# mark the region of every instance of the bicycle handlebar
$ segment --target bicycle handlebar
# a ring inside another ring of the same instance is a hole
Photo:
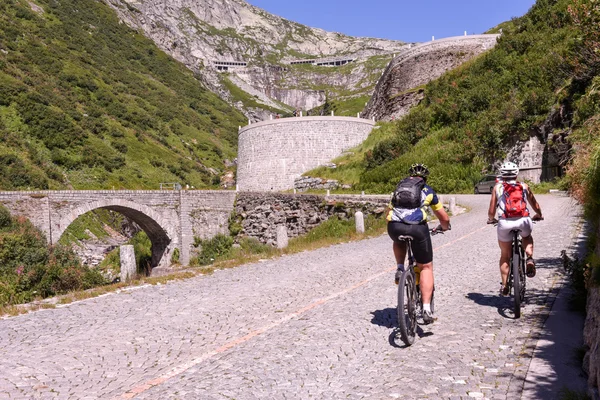
[[[431,235],[442,234],[444,234],[445,230],[442,227],[440,223],[439,225],[431,229],[430,230]],[[449,223],[449,226],[447,230],[451,230],[451,226]]]
[[[488,219],[486,223],[489,225],[492,224],[495,226],[498,224],[498,220],[495,218],[491,220]],[[544,219],[543,217],[536,218],[532,217],[532,222],[535,223],[541,221],[545,220]]]

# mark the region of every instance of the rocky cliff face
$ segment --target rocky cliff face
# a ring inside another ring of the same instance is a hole
[[[378,83],[373,96],[365,109],[364,114],[366,118],[375,118],[379,120],[388,120],[398,119],[408,113],[409,109],[423,98],[422,91],[422,86],[439,77],[445,72],[454,68],[495,46],[498,35],[475,35],[469,36],[447,38],[410,47],[400,53],[389,65]]]
[[[104,0],[117,11],[123,21],[134,28],[142,31],[157,43],[160,48],[200,74],[209,88],[234,103],[235,97],[223,84],[214,62],[234,61],[247,63],[247,67],[242,66],[229,69],[228,73],[259,92],[250,96],[265,106],[283,109],[307,109],[323,103],[326,94],[317,90],[330,86],[331,93],[349,95],[370,93],[381,73],[394,53],[407,46],[402,42],[368,38],[357,38],[304,26],[270,14],[241,0]],[[320,67],[309,65],[289,65],[292,60],[319,59],[340,59],[352,60],[353,67],[345,69],[343,76],[331,72],[337,67]],[[390,57],[376,68],[365,67],[371,57],[386,54]],[[309,82],[308,86],[300,85]]]

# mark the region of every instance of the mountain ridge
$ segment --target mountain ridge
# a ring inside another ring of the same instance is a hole
[[[241,73],[232,70],[232,74],[263,94],[256,99],[265,105],[273,107],[269,100],[286,104],[282,106],[284,112],[299,108],[312,108],[324,103],[325,97],[342,98],[344,90],[350,90],[352,97],[370,95],[378,78],[394,54],[406,46],[405,42],[373,38],[359,38],[309,27],[271,14],[242,0],[204,0],[200,2],[188,0],[172,0],[168,5],[158,0],[103,0],[116,10],[120,18],[130,26],[143,32],[163,50],[199,74],[210,89],[234,105],[234,99],[223,83],[220,75],[211,63],[215,61],[233,61],[248,62],[248,68]],[[294,66],[289,64],[291,60],[331,57],[335,56],[351,57],[356,60],[350,73],[369,83],[359,86],[332,77],[328,67]],[[304,105],[301,100],[302,94],[285,95],[282,91],[298,89],[300,81],[308,84],[305,95],[315,100]],[[374,70],[366,70],[363,64],[373,56],[389,56]],[[267,114],[260,113],[251,119],[267,119]],[[278,87],[280,94],[269,92],[268,87]],[[249,117],[252,113],[247,108],[238,106]],[[314,96],[315,92],[324,91],[326,96]],[[273,66],[281,67],[274,72]]]

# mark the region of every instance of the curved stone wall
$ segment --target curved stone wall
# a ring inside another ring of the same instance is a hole
[[[294,180],[307,171],[324,164],[341,155],[346,150],[362,143],[370,133],[375,123],[371,120],[349,117],[299,117],[265,121],[249,125],[239,131],[237,177],[238,191],[273,191],[288,190],[294,188]]]
[[[422,98],[422,91],[410,89],[417,88],[440,76],[445,72],[456,67],[477,55],[495,46],[498,35],[473,35],[446,38],[421,44],[404,51],[394,58],[385,70],[376,87],[373,95],[362,114],[366,118],[374,118],[378,120],[387,120],[396,119],[406,114],[411,106],[419,102]]]

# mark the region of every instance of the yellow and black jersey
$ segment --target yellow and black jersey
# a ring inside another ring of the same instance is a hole
[[[402,222],[408,224],[417,224],[426,223],[427,219],[427,208],[430,207],[434,212],[444,207],[443,206],[434,190],[430,186],[426,185],[422,188],[421,197],[421,207],[412,209],[400,208],[394,208],[390,202],[389,207],[389,211],[386,218],[388,222],[396,221],[397,222]]]

